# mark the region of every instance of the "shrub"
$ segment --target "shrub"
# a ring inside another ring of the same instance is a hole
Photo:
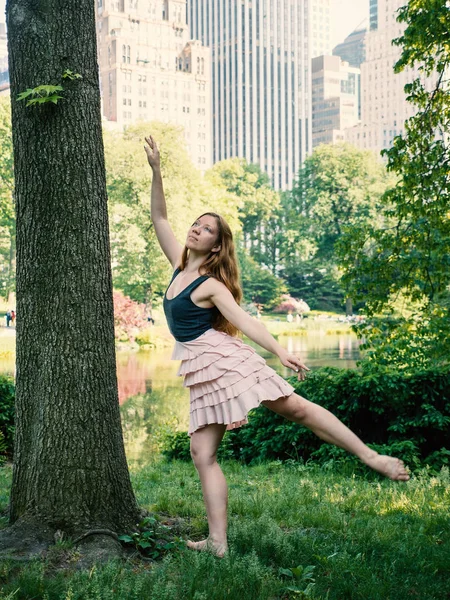
[[[164,347],[171,346],[173,345],[173,341],[169,334],[162,331],[162,328],[153,326],[151,327],[146,327],[137,333],[135,337],[135,341],[142,349],[147,350]]]
[[[116,339],[120,341],[134,341],[134,337],[139,330],[144,327],[147,323],[145,316],[145,305],[134,301],[120,291],[114,290],[113,296],[114,302],[114,312],[115,334]]]
[[[190,450],[190,438],[187,432],[173,431],[166,434],[164,437],[162,455],[171,460],[191,461]],[[230,442],[230,439],[226,434],[217,453],[219,460],[234,459],[234,451]]]
[[[15,401],[15,389],[13,379],[12,377],[4,376],[0,376],[0,454],[5,455],[12,455],[13,449],[14,427]]]
[[[366,366],[356,370],[348,370],[325,367],[311,373],[304,382],[290,381],[299,394],[331,411],[367,443],[380,452],[401,457],[413,468],[426,464],[437,469],[450,463],[450,371],[449,367],[419,372],[412,375]],[[331,461],[345,462],[356,460],[343,451],[324,443],[309,430],[292,423],[261,406],[250,414],[248,425],[228,433],[225,438],[227,450],[235,458],[251,463],[263,460],[311,460],[323,464]],[[176,450],[173,445],[172,457],[176,457]],[[182,438],[177,441],[181,446]]]
[[[281,313],[283,314],[292,313],[301,315],[310,311],[310,307],[308,305],[305,301],[301,299],[297,299],[287,294],[283,294],[281,303],[272,311],[275,313]]]

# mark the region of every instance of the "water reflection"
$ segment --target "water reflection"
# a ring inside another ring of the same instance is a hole
[[[309,368],[313,370],[323,366],[330,366],[342,368],[356,368],[356,362],[360,357],[360,353],[359,349],[362,342],[356,338],[356,336],[351,334],[341,335],[327,335],[326,332],[314,332],[309,332],[307,336],[302,336],[280,337],[279,341],[288,351],[301,357]],[[291,371],[281,365],[278,359],[268,352],[262,350],[255,344],[248,342],[251,345],[265,358],[268,364],[278,372],[281,376],[286,377],[293,375]]]
[[[117,356],[117,364],[118,382],[124,438],[128,460],[134,462],[145,463],[152,455],[160,451],[165,430],[170,429],[186,430],[188,425],[189,391],[183,387],[181,378],[177,377],[178,363],[170,360],[171,351],[160,352],[149,352],[131,353],[119,352]]]

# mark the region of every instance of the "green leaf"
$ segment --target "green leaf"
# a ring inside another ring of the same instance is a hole
[[[279,571],[280,574],[285,576],[288,577],[293,578],[294,576],[294,575],[291,569],[288,569],[280,568]]]
[[[33,90],[34,94],[44,95],[49,96],[53,94],[58,91],[63,91],[64,89],[62,86],[58,85],[42,85],[37,87]]]
[[[56,104],[58,103],[58,100],[63,99],[63,97],[58,95],[52,95],[47,98],[48,101],[53,103]]]
[[[17,96],[17,101],[20,101],[25,99],[29,97],[30,95],[34,94],[34,90],[30,88],[27,89],[27,90],[21,93]]]
[[[134,542],[133,538],[128,535],[124,534],[125,535],[118,536],[118,539],[126,543],[134,543]]]

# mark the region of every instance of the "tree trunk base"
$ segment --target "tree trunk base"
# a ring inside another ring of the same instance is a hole
[[[84,538],[77,546],[75,551],[77,556],[76,565],[76,569],[89,569],[95,564],[104,563],[110,560],[123,558],[124,554],[122,547],[119,541],[112,536],[107,534],[96,534]]]
[[[55,541],[54,536],[55,530],[47,525],[32,519],[22,519],[0,532],[0,559],[30,560],[43,557],[46,551]]]
[[[84,532],[73,541],[69,539],[65,542],[63,533],[35,519],[29,518],[23,518],[4,530],[0,531],[0,560],[8,560],[20,562],[25,562],[35,560],[42,560],[47,562],[47,566],[50,571],[69,568],[82,570],[91,568],[95,564],[104,563],[110,560],[123,558],[124,553],[116,533],[108,530],[100,529],[95,529]]]

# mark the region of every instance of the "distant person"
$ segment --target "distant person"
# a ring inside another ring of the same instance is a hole
[[[6,313],[5,317],[6,323],[6,327],[10,327],[10,325],[12,318],[11,312],[9,309]]]
[[[288,323],[292,323],[293,321],[293,315],[290,313],[288,313],[286,318],[288,322]]]
[[[402,461],[388,456],[382,456],[369,448],[329,411],[295,394],[293,387],[271,369],[257,353],[237,336],[240,331],[262,347],[276,355],[284,366],[294,370],[302,381],[308,369],[297,356],[290,353],[271,336],[263,324],[246,313],[239,305],[242,295],[239,283],[238,267],[231,230],[223,217],[213,212],[206,212],[196,219],[188,231],[184,247],[177,241],[168,221],[160,167],[159,150],[153,138],[149,135],[145,149],[153,173],[151,195],[151,216],[159,243],[174,270],[163,304],[169,327],[176,341],[172,358],[182,360],[179,373],[184,376],[184,384],[190,388],[190,417],[191,455],[200,477],[209,525],[209,538],[198,542],[189,541],[188,546],[195,550],[208,550],[220,557],[227,551],[227,485],[215,455],[226,430],[246,424],[248,412],[261,404],[292,421],[306,426],[322,439],[352,452],[373,469],[394,480],[406,481],[409,477]]]
[[[14,310],[12,310],[11,313],[11,320],[13,325],[15,324],[16,314]]]

